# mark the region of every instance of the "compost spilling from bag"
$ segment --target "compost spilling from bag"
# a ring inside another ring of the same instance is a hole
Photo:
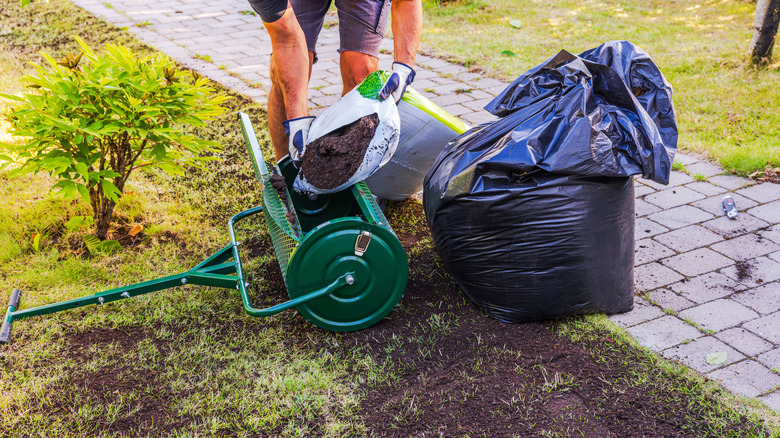
[[[390,160],[398,144],[400,132],[400,120],[395,101],[391,99],[379,100],[378,93],[389,74],[383,71],[378,71],[371,74],[356,87],[328,108],[314,120],[308,132],[305,152],[302,160],[301,169],[294,182],[293,187],[296,192],[318,194],[339,192],[366,178]]]
[[[518,322],[594,312],[618,313],[630,310],[633,304],[634,220],[633,174],[667,185],[677,141],[677,131],[672,102],[672,89],[648,54],[629,42],[610,42],[576,56],[564,50],[520,76],[485,108],[501,118],[470,130],[449,143],[426,175],[423,202],[436,247],[447,269],[468,296],[488,314],[506,322]]]

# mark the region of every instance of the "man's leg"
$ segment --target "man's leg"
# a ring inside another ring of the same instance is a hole
[[[272,41],[273,51],[271,58],[270,74],[272,83],[268,98],[268,125],[277,161],[288,154],[288,140],[282,122],[286,120],[307,116],[307,89],[311,68],[312,54],[307,50],[305,37],[292,9],[288,7],[281,18],[271,23],[264,23]]]
[[[370,74],[378,69],[378,58],[359,52],[345,50],[340,52],[340,68],[343,84],[343,88],[342,95],[346,94],[359,84]]]

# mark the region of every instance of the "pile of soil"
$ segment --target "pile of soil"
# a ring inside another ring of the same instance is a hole
[[[287,185],[283,176],[282,176],[274,169],[272,170],[273,174],[269,179],[270,184],[276,191],[280,198],[282,202],[286,203],[288,202],[287,189]]]
[[[373,138],[379,123],[379,116],[376,113],[363,117],[350,124],[344,126],[327,134],[308,144],[300,168],[301,175],[313,186],[322,189],[331,189],[337,187],[346,182],[353,176],[362,162],[370,142]]]
[[[275,189],[287,212],[286,217],[292,228],[295,229],[296,219],[294,208],[290,203],[288,197],[287,185],[284,177],[277,172],[274,167],[272,170],[272,175],[269,179],[271,186]]]

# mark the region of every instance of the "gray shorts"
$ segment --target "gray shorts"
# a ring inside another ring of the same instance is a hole
[[[378,57],[379,47],[387,27],[390,10],[390,0],[335,0],[339,21],[340,46],[339,51],[352,51]],[[305,35],[308,49],[316,54],[316,43],[320,32],[323,26],[326,14],[331,4],[331,0],[290,0],[291,5],[302,28]]]
[[[248,0],[251,6],[264,22],[271,23],[280,19],[289,5],[288,0]]]

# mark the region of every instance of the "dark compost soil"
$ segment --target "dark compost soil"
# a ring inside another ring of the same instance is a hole
[[[274,188],[283,204],[287,212],[286,215],[287,220],[294,228],[296,221],[296,216],[292,206],[289,204],[287,185],[283,176],[278,173],[275,168],[272,168],[273,175],[269,179],[270,184]]]
[[[420,218],[423,214],[421,204],[408,201],[388,205],[387,215],[410,259],[409,283],[399,306],[384,320],[370,328],[350,333],[330,333],[319,329],[292,311],[281,319],[227,316],[230,320],[203,321],[205,325],[227,331],[258,330],[271,323],[288,325],[288,348],[315,350],[351,365],[347,380],[376,374],[375,366],[392,377],[358,388],[363,395],[360,413],[372,436],[403,437],[512,437],[562,436],[569,437],[658,437],[769,436],[761,427],[740,416],[714,410],[719,402],[692,383],[651,363],[639,352],[604,329],[582,324],[585,335],[577,341],[562,335],[563,321],[505,324],[486,316],[464,296],[444,270],[437,255],[430,247],[430,235]],[[131,416],[98,426],[98,430],[132,436],[141,432],[168,433],[198,422],[198,418],[176,416],[170,407],[184,395],[156,382],[156,375],[122,368],[87,371],[75,366],[68,384],[108,404],[132,386],[153,388],[138,401],[139,410]],[[177,345],[159,340],[136,326],[70,334],[69,355],[76,363],[100,352],[92,346],[109,343],[133,352],[144,338],[153,342],[164,357],[176,357]],[[286,289],[275,260],[264,265],[265,278],[264,295],[274,302],[285,299]],[[261,238],[247,247],[254,256],[271,252],[272,246]],[[717,416],[727,424],[729,435],[711,431],[711,421]],[[328,435],[321,420],[313,419],[309,428]],[[70,399],[52,407],[63,412],[74,408]],[[279,436],[281,430],[270,430],[248,436]],[[574,317],[567,322],[574,323],[583,319]],[[195,330],[185,336],[198,336]]]
[[[362,162],[370,142],[379,124],[378,114],[371,114],[321,137],[307,145],[306,152],[303,157],[300,172],[312,186],[322,189],[329,189],[337,187],[346,182],[355,173]]]

